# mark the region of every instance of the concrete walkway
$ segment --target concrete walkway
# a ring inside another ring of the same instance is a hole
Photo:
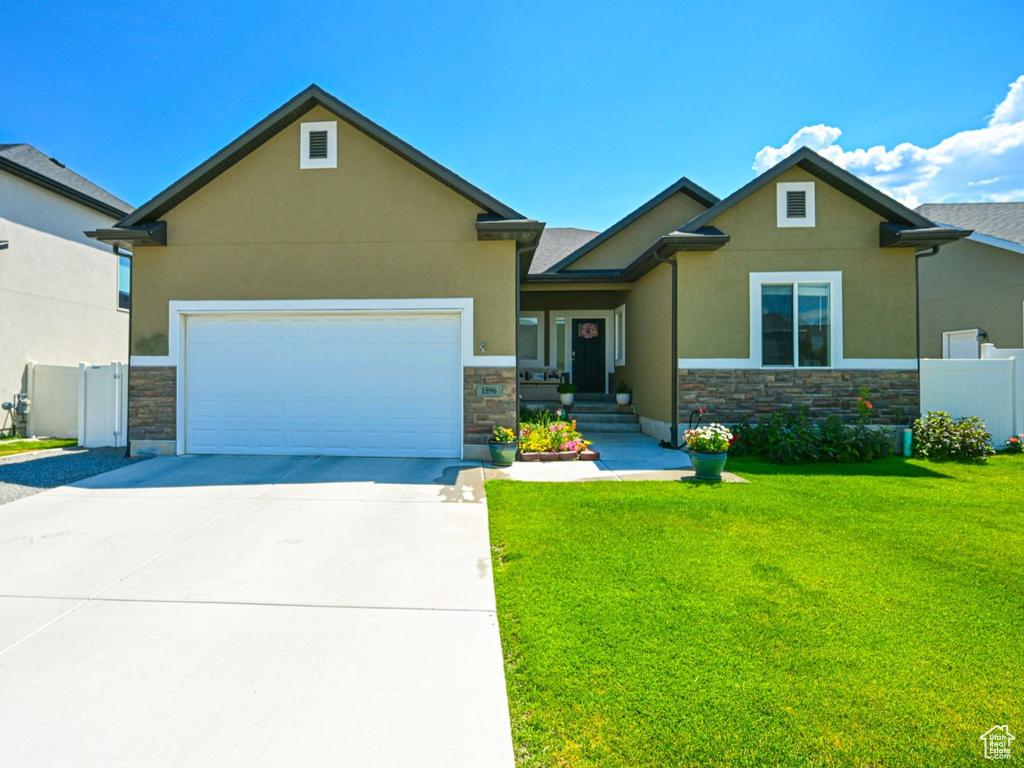
[[[601,461],[545,462],[517,462],[509,467],[484,466],[486,479],[506,479],[535,482],[614,481],[658,480],[663,481],[690,481],[696,479],[688,453],[661,447],[659,440],[637,433],[609,433],[594,435],[592,448],[600,453]],[[728,472],[723,472],[723,482],[748,482]]]
[[[491,570],[482,469],[459,462],[308,458],[161,457],[0,507],[0,766],[110,766],[346,766],[512,768],[513,757]]]

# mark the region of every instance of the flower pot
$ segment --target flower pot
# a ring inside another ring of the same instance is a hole
[[[600,459],[600,454],[592,449],[587,449],[582,452],[579,457],[581,461],[596,461]]]
[[[574,393],[560,393],[559,397],[562,405],[567,406],[572,406],[574,402]]]
[[[721,475],[728,457],[727,453],[710,454],[698,453],[691,451],[690,454],[691,461],[696,474],[696,477],[700,479],[721,480]]]
[[[525,462],[536,462],[540,460],[540,452],[519,452],[518,456],[520,461]]]
[[[489,446],[492,464],[503,466],[510,466],[514,463],[518,449],[518,442],[504,442],[490,441]]]
[[[541,462],[559,461],[560,458],[557,452],[548,451],[540,453],[539,457]]]
[[[615,393],[616,401],[617,405],[622,406],[626,406],[630,404],[631,398],[631,393]]]
[[[579,455],[578,451],[559,451],[558,454],[559,460],[564,461],[574,461],[578,459]]]

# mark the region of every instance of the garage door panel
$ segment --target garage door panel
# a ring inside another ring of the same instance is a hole
[[[185,361],[186,451],[199,453],[304,454],[458,457],[461,446],[461,326],[457,314],[348,315],[281,315],[269,314],[192,316],[187,320]]]

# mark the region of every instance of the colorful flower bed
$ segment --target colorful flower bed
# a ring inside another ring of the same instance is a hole
[[[531,455],[574,453],[578,457],[591,443],[583,438],[576,425],[576,421],[567,419],[564,411],[560,409],[553,414],[548,411],[533,412],[525,415],[519,426],[520,452],[529,456],[523,456],[524,460],[539,458]]]

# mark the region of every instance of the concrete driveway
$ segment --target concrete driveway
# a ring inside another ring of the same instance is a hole
[[[372,766],[511,767],[513,757],[492,579],[481,467],[457,462],[315,458],[161,457],[0,507],[0,766],[175,766]]]

